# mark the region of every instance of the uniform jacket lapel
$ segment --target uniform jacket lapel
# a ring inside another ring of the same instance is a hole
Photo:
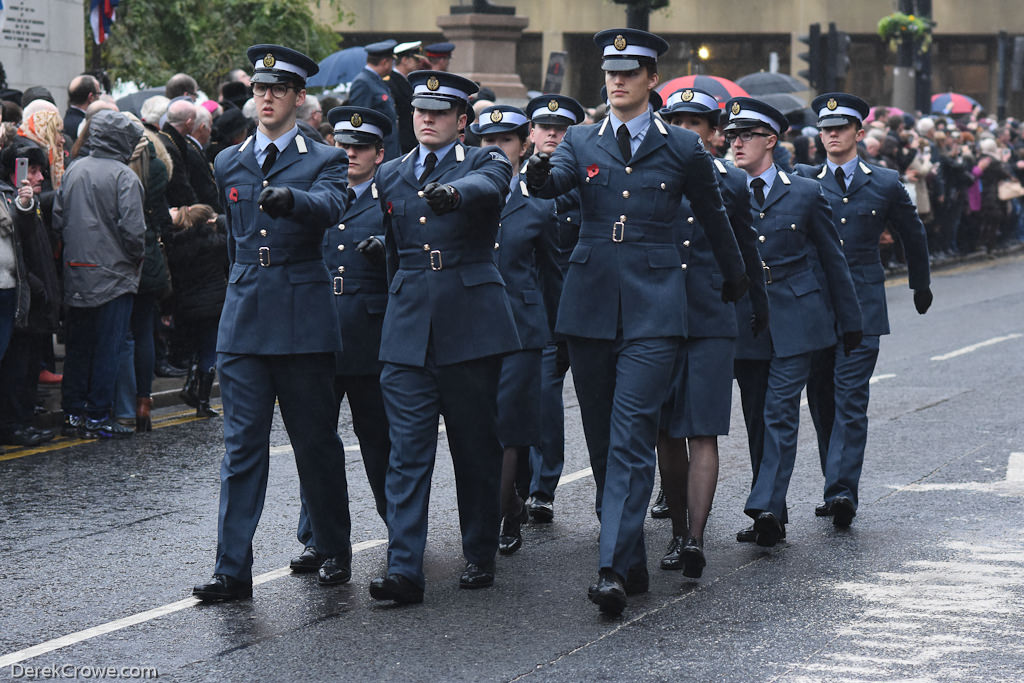
[[[271,178],[283,171],[293,164],[299,161],[301,157],[305,154],[310,144],[317,144],[305,138],[300,131],[285,150],[281,152],[271,168],[267,178]]]
[[[413,187],[420,188],[421,186],[418,181],[415,169],[416,162],[418,158],[419,148],[418,146],[402,158],[399,167],[399,173],[406,182]]]
[[[514,213],[520,210],[526,206],[526,199],[523,194],[521,186],[517,183],[516,187],[511,190],[509,197],[501,215],[503,220]]]
[[[615,132],[610,123],[610,118],[606,117],[599,128],[597,135],[597,146],[605,152],[611,159],[612,163],[619,164],[623,164],[615,137]]]
[[[767,210],[771,206],[777,202],[790,191],[789,183],[785,181],[789,179],[783,170],[777,167],[778,173],[765,202],[763,210]]]
[[[650,124],[643,140],[633,156],[631,163],[635,163],[644,157],[654,152],[658,149],[666,144],[667,131],[660,119],[652,114]]]
[[[238,156],[240,162],[246,168],[256,177],[262,177],[262,171],[255,157],[255,143],[254,136],[250,136],[239,149]]]
[[[851,195],[870,182],[870,176],[864,169],[866,168],[863,162],[859,162],[850,183],[848,185],[847,194]]]

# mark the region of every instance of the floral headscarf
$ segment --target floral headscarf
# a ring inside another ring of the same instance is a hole
[[[50,167],[50,177],[52,186],[55,190],[60,186],[64,170],[64,157],[62,123],[58,113],[46,110],[36,112],[24,120],[18,130],[18,134],[34,141],[41,145],[47,150]]]

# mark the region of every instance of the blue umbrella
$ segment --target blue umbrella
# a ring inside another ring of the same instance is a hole
[[[323,87],[330,88],[342,83],[351,82],[365,66],[367,54],[364,47],[359,46],[344,49],[334,53],[319,62],[319,72],[307,80],[307,87]]]

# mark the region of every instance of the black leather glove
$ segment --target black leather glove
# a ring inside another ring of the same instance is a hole
[[[842,338],[844,353],[847,357],[851,354],[852,350],[860,345],[863,339],[863,334],[861,330],[844,332]]]
[[[731,280],[724,281],[722,285],[721,296],[722,301],[726,303],[734,302],[738,300],[748,291],[750,283],[749,279],[745,273],[738,280]]]
[[[540,188],[546,183],[551,170],[550,155],[546,153],[533,154],[528,161],[525,174],[528,189],[532,191]]]
[[[763,332],[769,327],[769,315],[767,311],[754,311],[751,316],[751,329],[754,337],[756,337]]]
[[[435,214],[439,216],[450,212],[454,210],[459,206],[461,199],[456,189],[450,185],[432,182],[423,187],[423,195],[428,205]]]
[[[929,287],[925,287],[921,289],[914,290],[914,304],[916,309],[919,314],[925,314],[930,307],[933,301],[933,295]]]
[[[259,209],[274,219],[288,215],[294,207],[294,198],[289,188],[275,187],[265,187],[258,198]]]
[[[371,264],[379,266],[383,264],[385,260],[385,247],[381,240],[376,237],[372,236],[358,243],[356,247],[356,251],[363,255]]]

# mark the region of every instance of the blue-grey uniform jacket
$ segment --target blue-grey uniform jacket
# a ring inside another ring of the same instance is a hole
[[[571,255],[555,328],[561,334],[598,339],[615,339],[620,329],[624,339],[687,335],[684,271],[673,228],[682,195],[690,197],[694,212],[705,227],[727,280],[740,279],[745,270],[722,203],[712,161],[694,132],[669,126],[652,113],[649,129],[629,162],[624,163],[608,119],[600,124],[572,126],[551,157],[551,175],[535,195],[554,198],[578,187],[583,217],[578,242]]]
[[[498,148],[470,148],[456,142],[421,185],[416,176],[415,167],[418,147],[403,157],[385,163],[378,172],[376,182],[384,209],[389,293],[383,328],[380,356],[381,361],[423,367],[430,347],[434,364],[442,366],[521,349],[504,283],[494,262],[494,249],[500,216],[512,175],[512,165]],[[453,186],[462,198],[458,209],[437,217],[418,193],[425,185],[435,181]]]
[[[324,232],[345,210],[347,191],[347,158],[343,150],[315,143],[299,132],[277,159],[266,179],[255,159],[252,137],[219,153],[215,161],[215,176],[227,213],[230,274],[218,333],[217,352],[268,355],[333,352],[341,351],[341,337],[328,273],[323,261],[321,247]],[[295,206],[288,216],[274,219],[258,209],[258,198],[265,185],[290,188]]]
[[[389,118],[392,124],[391,133],[384,138],[385,160],[396,159],[400,154],[397,112],[390,88],[380,75],[364,67],[356,76],[351,83],[347,104],[353,106],[360,106],[380,112]]]
[[[885,272],[880,260],[879,239],[887,224],[896,232],[903,247],[908,267],[910,289],[923,289],[930,285],[929,259],[925,229],[896,171],[860,161],[844,195],[826,164],[818,166],[798,165],[797,174],[817,180],[831,205],[834,224],[839,234],[861,307],[865,335],[882,335],[890,333],[884,284]]]
[[[362,240],[375,236],[383,237],[383,220],[376,183],[372,183],[351,204],[336,224],[332,224],[325,233],[323,243],[323,258],[331,277],[331,288],[341,328],[343,352],[337,355],[336,375],[370,375],[379,373],[381,365],[378,359],[383,319],[386,305],[387,289],[386,269],[383,263],[375,265],[355,249]]]
[[[759,234],[759,251],[763,262],[771,312],[769,328],[771,334],[753,337],[748,325],[749,310],[737,305],[739,325],[737,357],[750,359],[793,356],[832,346],[837,342],[837,332],[862,330],[861,312],[850,274],[832,218],[830,207],[817,183],[802,177],[788,175],[777,167],[778,173],[762,209],[758,210],[751,201],[752,224]]]

